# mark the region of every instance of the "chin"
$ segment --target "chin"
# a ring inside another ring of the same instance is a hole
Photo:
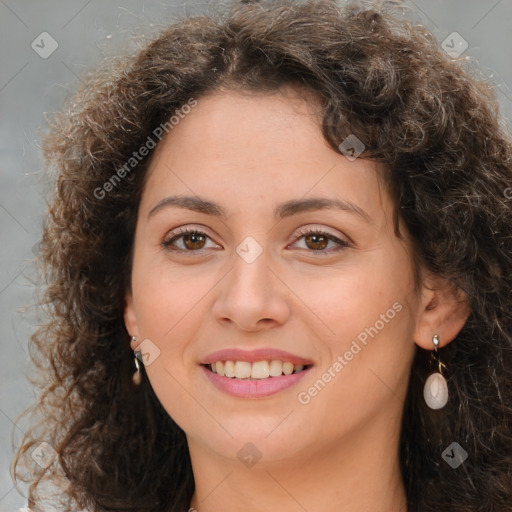
[[[263,461],[277,461],[290,458],[298,454],[309,444],[314,445],[318,443],[313,435],[308,441],[303,435],[299,436],[300,427],[292,423],[284,425],[289,419],[282,420],[286,415],[277,417],[269,416],[257,418],[234,418],[230,421],[223,422],[223,426],[230,434],[221,429],[217,429],[213,437],[211,430],[202,433],[198,436],[203,438],[203,443],[211,446],[212,450],[217,452],[221,455],[234,459],[241,459],[246,455],[254,457],[261,457]]]

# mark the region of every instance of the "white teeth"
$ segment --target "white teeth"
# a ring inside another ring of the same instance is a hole
[[[283,364],[280,360],[272,360],[270,363],[270,376],[274,377],[281,376]]]
[[[290,375],[293,371],[293,369],[294,365],[290,362],[286,362],[284,363],[283,364],[283,373],[286,375]]]
[[[260,361],[252,364],[251,373],[251,379],[263,379],[269,377],[270,373],[270,370],[268,361]]]
[[[210,365],[211,371],[225,377],[241,379],[254,379],[252,380],[265,379],[271,377],[278,377],[282,375],[289,375],[293,373],[298,373],[304,369],[304,365],[299,364],[295,365],[289,361],[273,360],[269,361],[265,360],[252,363],[245,361],[235,361],[230,360],[226,361],[216,361]]]
[[[227,377],[231,378],[235,377],[234,361],[226,361],[224,364],[224,375]]]
[[[236,361],[234,367],[235,378],[242,379],[246,379],[251,377],[251,364],[250,362],[242,361]]]

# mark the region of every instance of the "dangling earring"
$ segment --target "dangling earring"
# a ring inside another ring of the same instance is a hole
[[[442,373],[442,369],[447,367],[440,361],[438,353],[439,337],[436,333],[433,337],[432,341],[434,345],[434,349],[431,355],[431,359],[435,360],[438,364],[438,372],[431,374],[426,380],[424,388],[424,398],[427,405],[432,409],[440,409],[444,407],[448,400],[448,389],[447,382]]]
[[[133,383],[137,386],[141,385],[142,375],[138,356],[140,356],[141,351],[134,351],[134,361],[136,369],[132,377]],[[137,337],[136,336],[132,336],[131,340],[132,342],[136,342],[137,341]]]

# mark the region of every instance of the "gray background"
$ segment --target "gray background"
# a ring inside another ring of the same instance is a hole
[[[15,418],[34,401],[35,395],[26,378],[29,373],[27,341],[37,322],[32,312],[23,313],[23,307],[34,302],[31,264],[41,230],[41,216],[45,206],[44,189],[41,179],[42,159],[38,148],[39,130],[46,114],[58,110],[62,100],[76,88],[84,72],[95,67],[107,56],[135,50],[143,36],[151,37],[158,28],[178,17],[207,10],[219,2],[161,2],[149,0],[0,0],[0,340],[2,352],[0,378],[0,512],[14,511],[27,504],[14,487],[9,471],[14,445],[19,442],[25,423]],[[468,47],[462,56],[469,56],[486,79],[494,85],[501,107],[503,121],[510,131],[512,114],[512,33],[509,26],[512,15],[512,0],[409,0],[404,3],[411,8],[410,16],[431,29],[441,42],[455,30],[467,41]],[[39,44],[39,52],[43,53],[51,48],[47,36],[38,36],[47,31],[59,46],[52,54],[43,58],[30,46],[34,40]],[[42,49],[41,37],[46,39]]]

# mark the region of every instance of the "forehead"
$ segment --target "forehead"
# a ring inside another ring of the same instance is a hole
[[[157,147],[149,169],[144,196],[154,201],[169,193],[197,194],[203,197],[223,198],[237,210],[243,204],[255,207],[265,201],[274,203],[310,195],[330,197],[348,196],[362,208],[375,213],[383,207],[380,180],[384,169],[376,163],[361,158],[351,161],[331,148],[322,136],[320,107],[311,99],[287,89],[284,93],[244,93],[226,92],[214,93],[197,99],[197,105],[179,121]]]

